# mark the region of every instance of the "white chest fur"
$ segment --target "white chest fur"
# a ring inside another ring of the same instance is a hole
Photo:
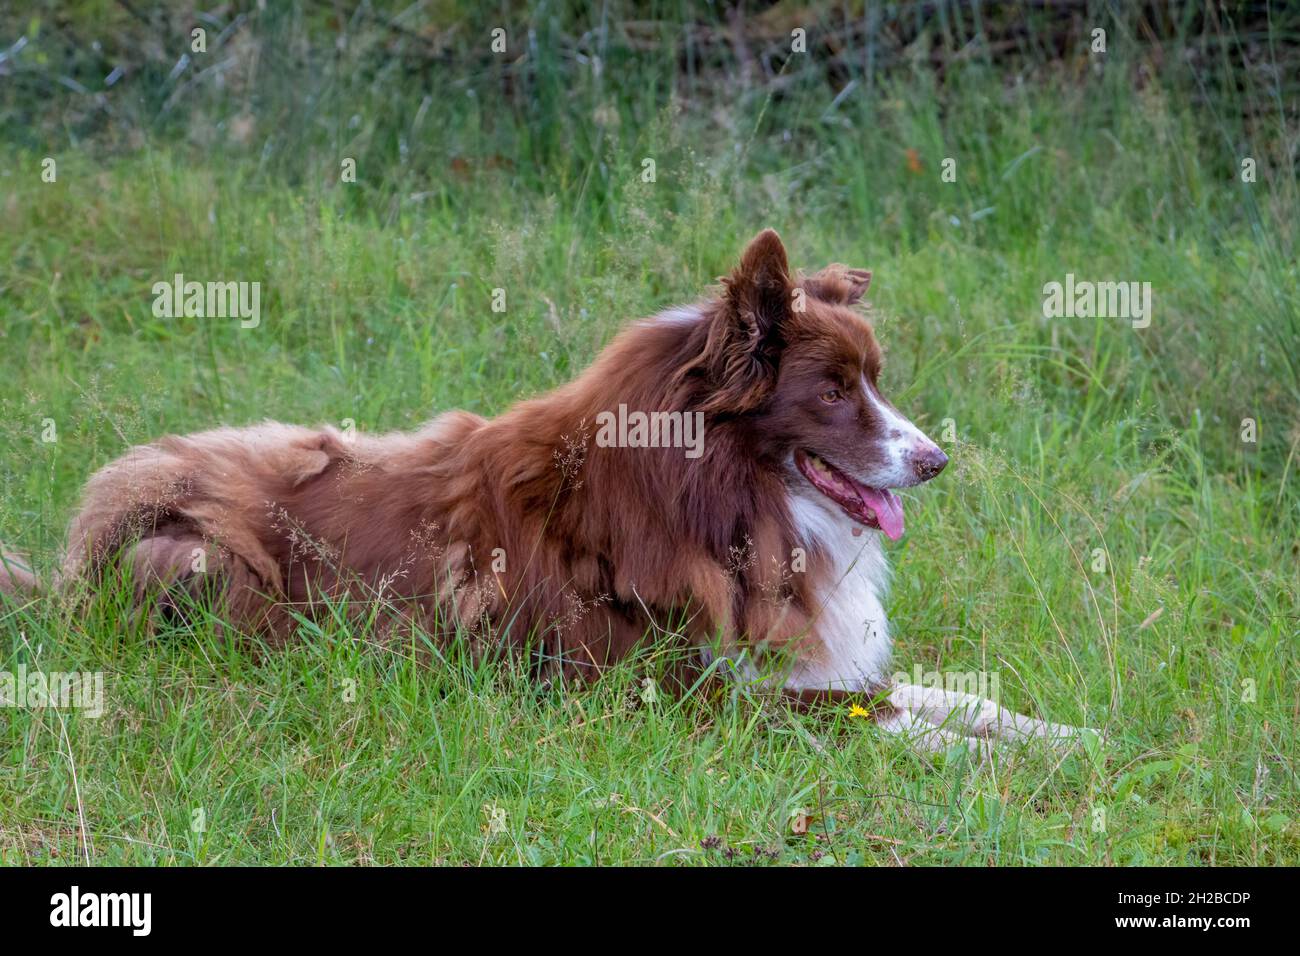
[[[795,665],[785,685],[795,689],[861,690],[881,683],[887,675],[893,647],[883,606],[888,587],[889,569],[878,532],[869,529],[854,537],[855,523],[839,509],[820,495],[793,493],[789,503],[797,535],[811,554],[815,549],[829,557],[828,566],[820,572],[815,589],[814,643]]]

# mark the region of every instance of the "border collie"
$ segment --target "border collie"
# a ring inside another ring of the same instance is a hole
[[[947,465],[947,456],[880,393],[881,351],[868,321],[855,309],[870,283],[870,272],[834,265],[811,275],[791,272],[779,235],[767,229],[753,239],[715,297],[632,324],[576,380],[491,419],[452,410],[411,433],[367,435],[273,423],[169,437],[133,449],[92,476],[70,528],[59,585],[98,584],[114,567],[129,574],[141,605],[182,620],[201,597],[236,631],[281,643],[295,632],[295,614],[321,614],[325,600],[385,609],[386,629],[524,652],[542,679],[591,677],[648,642],[683,642],[697,663],[804,701],[849,700],[863,704],[880,725],[932,750],[992,737],[1070,739],[1076,730],[1020,716],[973,695],[890,680],[891,636],[884,608],[888,569],[883,541],[904,533],[904,506],[895,491],[931,480]],[[0,585],[12,592],[36,583],[14,558],[0,562]]]

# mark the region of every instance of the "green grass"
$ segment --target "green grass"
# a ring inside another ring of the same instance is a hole
[[[205,629],[148,637],[111,598],[83,615],[44,602],[0,608],[0,670],[104,671],[106,714],[0,708],[0,860],[9,863],[467,863],[1300,864],[1300,782],[1296,778],[1300,623],[1297,203],[1295,93],[1250,75],[1206,93],[1168,57],[1140,91],[1133,75],[1156,61],[1123,24],[1114,25],[1111,60],[1055,81],[1047,69],[1021,85],[977,57],[946,83],[905,64],[840,102],[806,70],[787,67],[788,86],[714,89],[671,57],[612,50],[603,80],[540,44],[522,104],[489,71],[367,69],[383,35],[354,27],[348,50],[326,66],[272,58],[254,77],[244,49],[222,90],[197,87],[164,115],[162,79],[102,121],[59,99],[36,121],[40,71],[6,92],[0,166],[0,531],[49,567],[84,478],[130,445],[169,432],[274,419],[409,428],[447,407],[492,414],[575,375],[623,322],[699,295],[762,225],[778,228],[800,267],[838,261],[874,269],[873,311],[887,355],[886,392],[934,436],[952,419],[952,468],[912,497],[890,603],[900,667],[997,673],[1004,704],[1054,720],[1105,728],[1107,747],[1064,755],[1005,749],[991,762],[917,756],[848,715],[802,715],[753,695],[644,699],[634,666],[579,694],[531,687],[509,664],[423,666],[343,625],[308,629],[292,650],[258,657]],[[1144,331],[1119,320],[1043,319],[1042,285],[1065,277],[1151,281],[1156,314]],[[263,323],[152,317],[150,286],[180,270],[189,278],[261,281]],[[266,15],[257,37],[332,46],[332,35]],[[338,183],[339,157],[358,158],[359,183]],[[1258,157],[1258,182],[1240,182],[1240,157]],[[58,158],[58,182],[40,181],[42,157]],[[958,182],[940,182],[942,158],[957,158]],[[490,311],[491,289],[507,290],[507,313]],[[1241,441],[1242,418],[1257,420],[1259,442]],[[640,181],[644,157],[656,159],[656,182]],[[535,26],[565,32],[538,7]]]

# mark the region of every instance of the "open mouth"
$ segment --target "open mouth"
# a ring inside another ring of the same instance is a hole
[[[815,454],[797,450],[794,457],[797,468],[819,492],[837,504],[850,518],[864,526],[881,530],[894,542],[903,535],[904,523],[902,501],[889,489],[875,488],[862,484]]]

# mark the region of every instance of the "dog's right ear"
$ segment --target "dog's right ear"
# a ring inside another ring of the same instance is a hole
[[[795,287],[790,272],[786,251],[777,233],[771,229],[764,229],[746,246],[736,271],[722,280],[725,290],[722,306],[710,331],[707,349],[716,391],[708,400],[706,410],[746,411],[756,406],[774,383],[781,344],[781,327],[791,312]]]
[[[851,268],[837,263],[833,264],[802,280],[803,287],[810,295],[829,303],[845,305],[856,305],[862,298],[871,284],[872,274],[869,270]]]

